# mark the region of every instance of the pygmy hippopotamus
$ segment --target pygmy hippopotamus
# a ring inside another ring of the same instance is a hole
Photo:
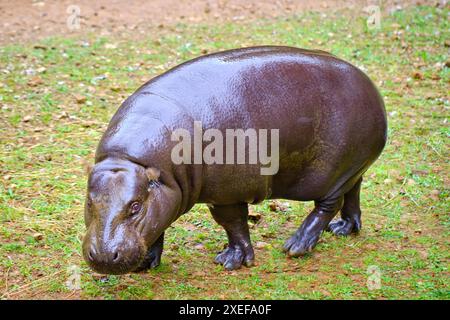
[[[279,46],[260,46],[213,53],[185,62],[150,80],[124,101],[113,117],[96,150],[95,163],[89,174],[85,212],[86,233],[83,243],[83,255],[89,266],[100,273],[121,274],[159,266],[163,248],[164,232],[172,223],[198,203],[207,203],[214,220],[225,229],[229,245],[214,259],[228,270],[254,265],[254,251],[251,244],[248,225],[248,205],[271,199],[314,201],[315,207],[283,247],[289,256],[298,257],[313,249],[323,231],[328,230],[337,235],[348,235],[361,229],[360,191],[362,176],[381,153],[387,138],[387,123],[383,100],[372,81],[356,67],[326,52]],[[232,149],[235,140],[242,150]],[[340,210],[340,219],[331,221]],[[219,140],[226,136],[227,140],[223,145]]]

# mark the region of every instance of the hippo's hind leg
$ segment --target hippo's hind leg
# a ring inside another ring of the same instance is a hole
[[[160,265],[162,252],[163,252],[164,237],[164,233],[161,234],[161,235],[151,247],[149,248],[147,253],[142,263],[141,264],[135,271],[136,272],[145,271],[143,270],[151,269],[155,268]]]
[[[342,208],[344,196],[341,195],[335,198],[318,201],[315,201],[315,207],[303,222],[301,226],[291,238],[287,240],[282,250],[286,252],[291,256],[298,257],[312,250],[318,242],[319,238],[330,222],[341,208]]]
[[[346,236],[352,233],[357,233],[361,228],[361,220],[360,197],[360,190],[361,186],[362,178],[360,178],[351,190],[347,192],[344,196],[344,204],[341,210],[341,219],[331,222],[328,227],[328,231],[332,232],[336,235]]]
[[[234,205],[218,206],[214,205],[209,207],[215,221],[221,225],[226,231],[228,238],[228,247],[218,254],[215,259],[215,262],[223,265],[228,270],[240,269],[241,265],[250,266],[254,264],[254,252],[251,244],[248,225],[248,204],[244,203],[242,204]]]

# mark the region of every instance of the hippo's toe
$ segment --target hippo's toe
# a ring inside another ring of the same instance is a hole
[[[352,220],[348,220],[338,219],[338,220],[331,222],[328,226],[327,231],[331,232],[336,235],[339,236],[346,236],[352,234],[350,233],[355,233],[359,232],[359,228],[357,223],[356,222]]]
[[[308,252],[311,252],[316,245],[319,239],[320,234],[318,235],[314,235],[309,237],[305,237],[299,236],[297,232],[290,238],[286,241],[283,247],[283,251],[287,253],[292,257],[298,257],[304,255]]]

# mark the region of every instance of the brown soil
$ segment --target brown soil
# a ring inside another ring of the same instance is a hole
[[[95,1],[83,0],[0,0],[0,44],[4,44],[25,41],[34,41],[48,36],[59,35],[80,35],[91,32],[96,32],[102,35],[127,32],[136,35],[145,35],[152,27],[173,25],[179,22],[188,23],[214,23],[224,21],[237,21],[290,15],[307,11],[335,11],[341,9],[353,10],[363,15],[363,8],[371,4],[382,3],[382,10],[386,12],[407,6],[427,3],[438,5],[440,1],[414,0],[325,0],[228,0],[153,0],[149,1],[141,0],[99,0]],[[68,28],[67,21],[71,14],[69,10],[70,5],[77,5],[80,10],[80,28],[72,30]]]

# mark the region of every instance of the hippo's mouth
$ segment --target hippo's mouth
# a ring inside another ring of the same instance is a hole
[[[140,259],[132,263],[112,263],[92,262],[88,262],[90,268],[96,272],[102,274],[119,275],[134,272],[140,270],[140,266],[143,264],[144,258],[140,258]]]
[[[103,274],[111,274],[118,275],[133,272],[140,269],[141,265],[145,263],[145,259],[146,247],[141,244],[129,250],[117,250],[110,252],[99,252],[94,248],[86,243],[83,247],[83,255],[84,259],[88,264],[90,268],[96,272]]]

